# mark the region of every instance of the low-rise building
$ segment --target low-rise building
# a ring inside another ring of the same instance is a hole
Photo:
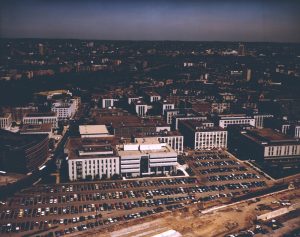
[[[0,114],[0,129],[7,129],[11,126],[12,122],[12,115],[9,113],[3,113],[5,114]]]
[[[189,121],[181,121],[179,124],[179,131],[183,134],[185,143],[188,146],[196,150],[203,149],[227,149],[227,131],[222,128],[218,127],[214,127],[214,124],[209,122],[205,123],[200,121],[191,120]]]
[[[171,103],[166,100],[160,102],[161,114],[164,115],[166,114],[164,113],[168,110],[169,112],[169,110],[173,110],[175,108],[175,104],[173,103]]]
[[[111,96],[103,96],[102,99],[102,108],[111,108],[115,106],[115,102],[120,100],[116,98],[114,98]]]
[[[226,102],[213,102],[211,105],[211,112],[214,113],[220,114],[226,112],[226,111],[230,111],[230,103]]]
[[[20,134],[33,134],[31,135],[38,134],[44,134],[48,135],[49,138],[52,138],[53,134],[52,130],[52,124],[48,123],[49,124],[44,123],[46,124],[34,124],[36,125],[28,124],[23,124],[22,128],[19,130]]]
[[[23,124],[37,125],[42,124],[52,124],[53,129],[54,128],[58,127],[58,118],[56,114],[57,113],[51,112],[47,113],[35,113],[27,114],[27,115],[23,117]]]
[[[110,142],[106,140],[102,140],[98,138],[69,138],[69,139],[65,147],[65,152],[68,157],[68,163],[69,179],[72,181],[76,180],[93,179],[110,178],[114,175],[120,175],[120,167],[119,158],[116,154]]]
[[[148,133],[140,135],[137,135],[135,139],[135,142],[137,142],[136,138],[145,138],[150,137],[155,138],[160,142],[169,144],[178,154],[182,154],[183,153],[184,137],[177,131],[169,131],[165,130],[165,131],[156,132],[152,133]]]
[[[174,116],[173,115],[172,122],[172,127],[174,130],[178,130],[178,125],[180,121],[191,120],[203,121],[207,120],[207,117],[205,116],[198,116],[194,114],[178,114]]]
[[[136,101],[132,102],[132,104],[134,108],[134,110],[137,115],[137,116],[141,117],[145,117],[147,114],[148,109],[148,105],[144,102],[141,100]]]
[[[230,114],[226,115],[219,115],[218,119],[218,123],[219,127],[223,128],[227,128],[228,125],[241,124],[248,124],[252,126],[255,126],[255,119],[250,116],[246,116],[245,114]]]
[[[168,124],[172,124],[172,120],[173,116],[174,116],[180,113],[179,109],[172,109],[170,110],[165,110],[164,112],[164,116],[165,120],[167,123]]]
[[[236,140],[235,149],[241,158],[257,160],[259,162],[264,162],[270,164],[288,165],[297,164],[299,167],[300,157],[300,140],[275,131],[269,128],[265,128],[263,129],[246,129],[240,130],[239,134],[235,134]]]
[[[170,173],[176,171],[177,157],[177,153],[166,143],[161,143],[155,138],[139,138],[136,143],[133,143],[117,145],[117,152],[120,157],[121,167],[121,172],[122,176],[127,177],[133,177],[149,175],[154,174],[163,174]]]
[[[56,113],[59,120],[63,120],[71,118],[74,116],[78,108],[77,105],[76,101],[73,99],[72,99],[68,101],[62,101],[54,102],[52,105],[52,106],[51,110]]]
[[[145,97],[147,100],[147,101],[151,103],[156,102],[161,100],[161,96],[156,92],[152,91],[149,91],[145,93]]]
[[[81,138],[93,138],[102,137],[106,137],[110,136],[106,126],[104,125],[80,125],[79,127],[79,131]]]
[[[274,116],[270,114],[256,114],[254,115],[253,116],[254,120],[255,118],[255,127],[258,128],[264,128],[264,122],[266,118],[273,118]]]

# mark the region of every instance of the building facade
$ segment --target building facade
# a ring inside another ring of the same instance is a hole
[[[213,126],[213,123],[206,123],[198,121],[181,121],[179,125],[179,131],[183,134],[184,138],[185,144],[193,149],[197,150],[202,149],[227,149],[227,135],[228,137],[227,131],[222,128]]]
[[[12,115],[10,113],[6,113],[1,115],[0,113],[0,129],[7,129],[11,126],[12,122]]]
[[[27,114],[27,115],[23,117],[23,124],[39,125],[40,124],[52,124],[53,129],[54,128],[58,127],[58,118],[56,114],[54,113],[34,113],[30,114]]]
[[[236,125],[243,124],[248,124],[252,126],[255,126],[255,119],[249,116],[243,115],[238,115],[231,114],[227,115],[220,115],[219,118],[219,127],[223,128],[227,128],[228,125],[233,125],[238,124]]]
[[[240,131],[239,136],[235,145],[241,157],[245,159],[251,159],[259,161],[257,162],[267,163],[271,165],[279,165],[283,166],[288,165],[288,166],[293,165],[299,165],[300,159],[300,143],[299,139],[277,132],[269,128],[262,129],[252,129],[244,130]]]
[[[102,98],[102,108],[111,108],[115,106],[115,102],[119,100],[118,99],[112,98]]]
[[[52,106],[51,110],[56,113],[59,120],[62,120],[72,118],[75,114],[77,110],[77,106],[76,108],[77,103],[73,100],[68,101],[70,102],[56,102],[52,104]]]
[[[110,178],[114,175],[120,175],[120,167],[119,158],[116,154],[112,146],[105,141],[101,141],[96,138],[92,139],[92,138],[87,139],[77,138],[70,138],[67,143],[65,148],[65,152],[68,156],[68,164],[69,178],[71,181],[80,180],[84,180],[88,178],[93,179]]]
[[[170,173],[176,170],[177,158],[177,154],[168,144],[159,142],[154,138],[140,138],[142,139],[137,139],[137,143],[123,144],[117,146],[117,152],[120,157],[121,167],[121,173],[123,177],[133,177],[149,175],[154,174],[162,174]]]

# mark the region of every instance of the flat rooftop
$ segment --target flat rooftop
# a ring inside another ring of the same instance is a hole
[[[42,132],[47,132],[47,133],[52,131],[52,124],[39,124],[35,125],[29,124],[23,124],[22,128],[20,129],[20,133],[25,133]]]
[[[26,117],[56,117],[56,113],[52,112],[44,112],[42,113],[30,113],[25,116]]]
[[[150,132],[145,134],[145,133],[136,134],[135,138],[136,137],[165,137],[178,136],[182,136],[182,134],[180,132],[176,131],[161,131],[159,132]]]
[[[222,114],[224,115],[219,115],[220,120],[221,119],[225,118],[223,119],[234,118],[251,118],[251,116],[247,116],[246,114]]]
[[[147,104],[144,100],[140,99],[138,100],[136,100],[132,102],[132,104],[137,105],[147,105]]]
[[[263,129],[256,129],[250,130],[253,132],[257,134],[257,135],[270,141],[279,141],[288,140],[292,139],[284,134],[277,132],[270,128],[265,128]]]
[[[39,95],[47,96],[55,94],[64,94],[71,93],[67,90],[62,89],[60,90],[46,91],[35,93]]]
[[[113,140],[95,138],[91,138],[87,139],[83,138],[70,138],[67,142],[65,147],[68,151],[68,158],[71,159],[84,159],[99,158],[103,158],[112,157],[116,156],[115,151],[113,148],[112,144]],[[98,152],[101,154],[85,154],[84,156],[84,153],[96,153]]]
[[[109,134],[107,129],[105,125],[80,125],[79,127],[79,131],[81,135],[87,135],[104,134]]]
[[[131,156],[135,155],[139,156],[143,154],[156,153],[172,153],[175,155],[177,154],[169,145],[165,143],[161,143],[155,138],[137,138],[137,142],[135,143],[130,143],[118,145],[116,147],[117,151],[120,156]]]
[[[269,128],[264,128],[262,129],[257,129],[247,130],[247,132],[243,134],[245,136],[254,141],[258,143],[266,142],[271,143],[282,143],[287,144],[294,143],[292,144],[298,143],[299,145],[300,141],[292,137],[290,137],[286,135],[275,131]]]
[[[184,125],[190,129],[196,132],[197,131],[224,131],[226,130],[220,127],[212,126],[209,127],[204,124],[214,124],[210,121],[206,121],[194,120],[184,120],[179,122]]]
[[[149,91],[144,93],[147,94],[149,96],[159,96],[161,95],[154,91]]]

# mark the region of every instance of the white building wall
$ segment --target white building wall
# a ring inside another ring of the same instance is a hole
[[[296,126],[295,125],[294,137],[296,138],[300,138],[300,125]]]
[[[220,119],[219,123],[219,127],[223,128],[227,128],[228,125],[237,124],[248,124],[252,126],[255,126],[255,119],[249,118],[237,118],[235,119]]]
[[[183,136],[166,136],[168,137],[164,136],[166,137],[158,137],[159,142],[167,143],[168,144],[179,154],[183,153],[183,143],[184,139]]]
[[[300,155],[300,144],[298,145],[288,145],[270,146],[266,146],[264,150],[264,155],[265,157],[269,157],[274,158],[282,156],[293,156]]]
[[[6,129],[10,127],[12,122],[12,117],[10,113],[8,116],[4,117],[0,117],[0,129]]]
[[[224,148],[227,148],[227,131],[205,131],[201,132],[196,132],[195,135],[195,145],[194,143],[195,150],[202,149]]]
[[[96,158],[72,159],[68,160],[69,178],[72,181],[80,179],[85,179],[87,175],[91,175],[93,179],[97,175],[99,175],[101,179],[105,174],[109,178],[113,176],[115,174],[120,174],[120,166],[119,157],[107,157],[103,158]],[[81,171],[82,177],[78,171],[81,165],[81,167],[82,173]]]
[[[52,125],[52,127],[58,127],[58,118],[53,116],[43,116],[39,117],[23,117],[23,124],[33,124],[31,125],[46,124],[51,123]]]

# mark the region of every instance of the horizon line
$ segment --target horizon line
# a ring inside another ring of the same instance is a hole
[[[1,37],[0,35],[0,40],[6,40],[4,39],[11,40],[23,40],[21,39],[32,40],[70,40],[91,41],[121,41],[140,42],[144,41],[149,42],[203,42],[230,43],[269,43],[288,44],[300,44],[300,42],[292,41],[248,41],[236,40],[232,41],[222,40],[186,40],[166,39],[116,39],[105,39],[85,38],[62,38],[42,37]]]

